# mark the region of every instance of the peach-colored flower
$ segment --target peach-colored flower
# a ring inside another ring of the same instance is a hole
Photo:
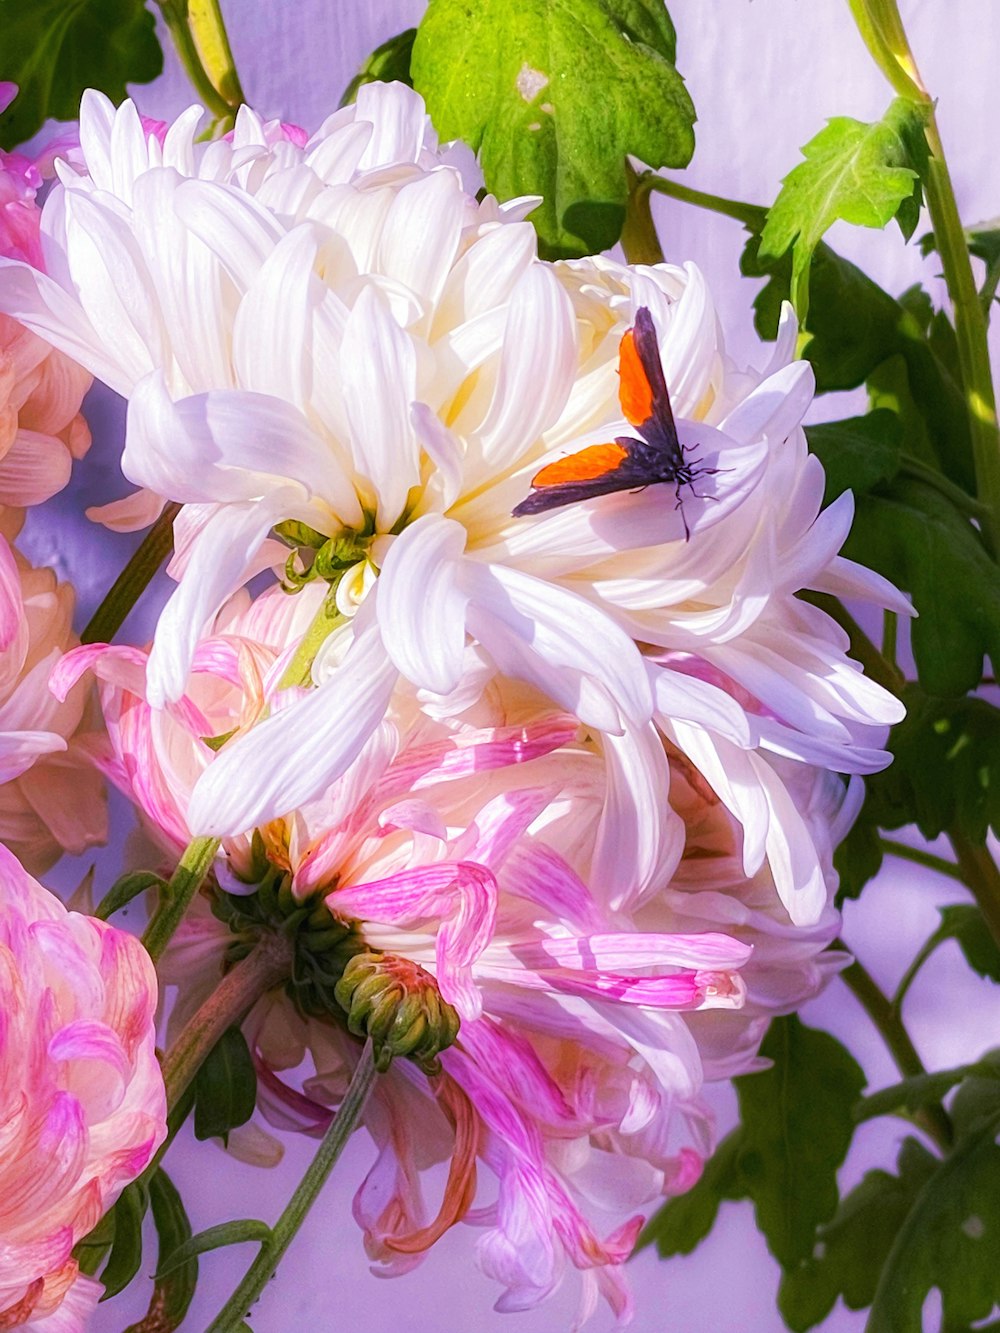
[[[103,780],[90,758],[90,732],[100,726],[87,689],[73,689],[63,701],[57,701],[48,688],[48,679],[57,660],[76,643],[71,626],[74,598],[71,586],[58,581],[52,570],[34,568],[8,544],[21,524],[17,510],[0,511],[0,839],[35,873],[41,873],[65,851],[77,854],[105,840],[107,825]]]
[[[90,432],[79,409],[92,380],[90,375],[73,361],[11,318],[0,314],[0,505],[26,506],[39,503],[64,488],[69,478],[72,460],[84,456],[90,444]],[[34,199],[43,179],[39,164],[19,153],[0,152],[0,256],[21,260],[40,270],[44,267],[39,231],[40,210]],[[0,110],[10,99],[11,84],[0,84]]]
[[[155,973],[137,939],[93,918],[71,912],[27,874],[7,849],[0,848],[0,1153],[0,1328],[29,1330],[33,1333],[79,1333],[101,1292],[99,1284],[79,1274],[71,1250],[113,1204],[125,1185],[141,1173],[165,1134],[165,1097],[154,1048]]]

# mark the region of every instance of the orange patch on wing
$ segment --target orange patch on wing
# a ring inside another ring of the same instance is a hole
[[[627,456],[627,450],[618,444],[606,443],[592,446],[547,465],[536,474],[531,483],[534,488],[541,488],[566,483],[592,480],[602,477],[615,470]]]
[[[653,416],[653,400],[652,389],[635,345],[633,330],[629,329],[622,338],[620,346],[619,375],[620,379],[619,396],[623,414],[632,426],[641,426]]]

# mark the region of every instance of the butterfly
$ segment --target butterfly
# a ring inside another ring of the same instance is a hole
[[[663,371],[654,322],[647,306],[636,311],[635,323],[622,337],[619,358],[619,396],[623,414],[640,436],[619,436],[611,443],[596,444],[544,466],[531,480],[532,492],[511,511],[515,517],[535,514],[591,497],[658,484],[673,484],[677,509],[681,510],[686,539],[691,536],[683,510],[682,486],[692,487],[698,476],[715,475],[720,469],[699,466],[698,458],[688,457],[689,447],[680,444]]]

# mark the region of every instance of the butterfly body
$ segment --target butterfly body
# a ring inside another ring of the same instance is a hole
[[[639,307],[634,324],[622,338],[619,362],[619,396],[623,413],[639,436],[617,436],[613,443],[596,444],[547,465],[532,478],[532,492],[512,510],[515,517],[534,514],[604,494],[641,489],[654,484],[674,485],[676,505],[683,512],[681,487],[692,487],[698,476],[713,474],[718,470],[699,466],[698,458],[689,458],[687,447],[680,445],[661,362],[655,329],[648,307]]]

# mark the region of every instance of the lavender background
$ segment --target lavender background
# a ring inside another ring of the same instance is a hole
[[[684,180],[697,187],[754,202],[772,201],[780,178],[798,161],[798,149],[832,114],[877,118],[892,96],[868,59],[841,0],[670,0],[679,35],[679,62],[699,110],[698,149]],[[350,1209],[351,1196],[372,1158],[371,1144],[358,1135],[250,1322],[257,1333],[364,1328],[368,1333],[559,1333],[572,1327],[578,1292],[572,1273],[554,1300],[534,1313],[499,1317],[491,1308],[498,1291],[473,1266],[475,1231],[460,1227],[448,1234],[414,1275],[387,1283],[370,1275]],[[238,5],[224,0],[238,66],[249,98],[261,112],[313,128],[331,110],[356,66],[377,43],[420,18],[422,0],[306,0]],[[970,223],[997,212],[1000,189],[994,162],[1000,91],[993,72],[1000,43],[1000,9],[995,0],[902,0],[911,36],[927,84],[940,99],[940,118],[963,217]],[[663,1264],[647,1251],[630,1265],[639,1305],[635,1333],[778,1333],[783,1325],[773,1305],[779,1276],[746,1204],[725,1204],[712,1235],[692,1256]],[[33,559],[53,565],[80,588],[80,619],[85,621],[135,541],[103,532],[83,518],[84,505],[128,490],[116,468],[124,421],[121,401],[99,388],[88,401],[96,447],[68,490],[30,518],[24,541]],[[843,934],[884,987],[891,989],[937,919],[936,906],[964,899],[961,889],[917,867],[895,864],[847,910]],[[1000,992],[969,973],[950,943],[926,967],[907,1002],[906,1017],[924,1060],[937,1068],[971,1059],[1000,1038]],[[243,1167],[214,1146],[184,1137],[172,1151],[168,1165],[188,1204],[196,1230],[233,1216],[255,1215],[272,1222],[311,1155],[312,1143],[288,1137],[284,1165],[270,1173]],[[668,259],[697,261],[708,274],[731,351],[738,359],[761,363],[749,307],[758,285],[737,277],[743,233],[737,224],[658,198],[658,218]],[[936,269],[893,233],[868,233],[837,225],[829,240],[896,294],[920,279],[940,298]],[[878,1038],[843,985],[836,983],[804,1013],[848,1042],[875,1086],[894,1081],[895,1071]],[[254,1253],[245,1247],[204,1258],[200,1288],[185,1330],[205,1329]],[[863,1127],[841,1175],[847,1189],[872,1165],[888,1165],[904,1127],[877,1121]],[[194,99],[167,40],[167,70],[155,84],[136,90],[145,113],[169,119]],[[93,1333],[116,1333],[144,1311],[148,1289],[141,1286],[99,1310]],[[159,585],[130,620],[126,635],[147,637],[165,590]],[[819,401],[813,414],[820,419],[860,408],[856,395],[835,395]],[[837,1308],[821,1328],[827,1333],[861,1331],[865,1316]],[[116,852],[109,849],[82,862],[97,865],[98,887],[116,874]],[[66,889],[79,882],[81,864],[65,863],[48,878]],[[733,1121],[734,1097],[722,1088],[714,1096],[723,1130]],[[924,1310],[927,1333],[939,1326],[935,1295]],[[125,803],[117,802],[115,822],[122,836],[129,823]],[[603,1311],[588,1327],[598,1333],[611,1326]]]

